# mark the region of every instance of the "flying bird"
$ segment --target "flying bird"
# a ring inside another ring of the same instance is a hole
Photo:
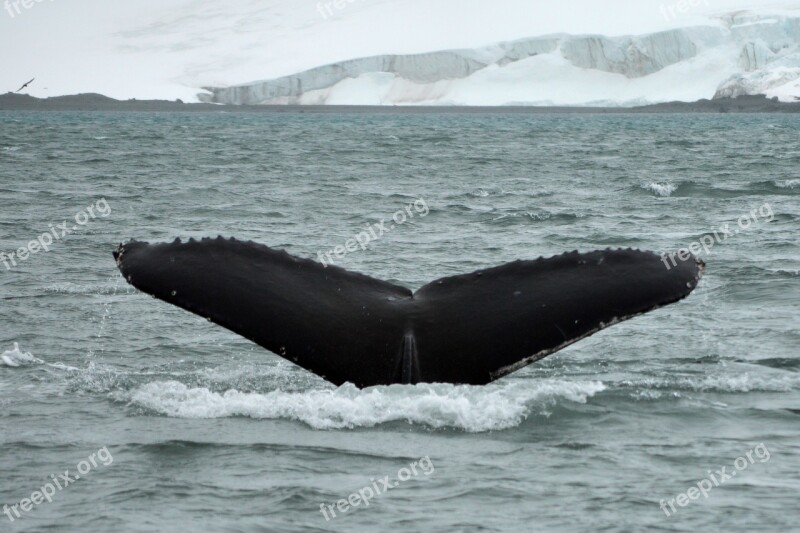
[[[30,85],[35,79],[34,77],[33,79],[32,79],[23,85],[16,91],[14,92],[18,93]]]

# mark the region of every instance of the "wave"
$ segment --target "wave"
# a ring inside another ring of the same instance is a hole
[[[786,195],[793,195],[800,190],[800,179],[789,179],[785,180],[762,181],[751,184],[749,188],[751,193],[763,194]]]
[[[800,277],[800,270],[791,270],[777,269],[768,271],[769,275],[772,275],[785,278],[791,278]]]
[[[564,212],[560,213],[553,213],[545,211],[536,212],[530,211],[506,211],[498,214],[492,213],[492,218],[486,221],[488,223],[501,226],[513,226],[523,224],[536,223],[546,221],[556,224],[571,224],[585,216],[581,214]]]
[[[669,183],[663,183],[654,182],[641,186],[646,190],[650,191],[658,196],[665,197],[669,197],[677,190],[677,186],[673,184]]]
[[[790,179],[792,180],[787,180],[780,182],[775,182],[775,184],[778,188],[785,189],[796,189],[800,188],[800,179]]]
[[[697,148],[701,147],[699,143],[691,140],[685,139],[669,139],[665,140],[655,141],[654,145],[657,147],[668,146],[672,146],[686,149]]]
[[[665,182],[651,182],[640,187],[660,197],[668,197],[675,196],[679,197],[710,198],[733,198],[752,194],[752,192],[745,190],[737,190],[725,188],[690,181],[687,181],[676,184]]]
[[[468,192],[457,192],[447,196],[447,198],[456,199],[486,198],[490,197],[521,196],[527,198],[539,198],[553,196],[553,192],[542,190],[527,190],[528,184],[520,184],[520,186],[509,189],[498,187],[479,187]],[[516,184],[509,184],[510,187]]]
[[[289,419],[302,422],[313,428],[324,430],[370,427],[394,421],[403,421],[435,428],[455,428],[470,432],[501,430],[515,427],[533,413],[546,415],[551,407],[563,401],[583,403],[606,387],[597,381],[582,382],[549,379],[529,383],[509,383],[479,387],[461,385],[423,384],[413,386],[393,385],[360,390],[349,384],[330,390],[313,390],[302,392],[273,391],[266,393],[247,393],[232,389],[220,394],[203,387],[193,388],[177,381],[151,382],[137,388],[122,398],[139,407],[167,416],[181,418],[218,418],[242,416],[263,419]]]
[[[748,372],[736,375],[712,375],[701,377],[655,377],[620,381],[619,386],[640,389],[633,395],[644,398],[659,398],[662,392],[666,391],[675,393],[680,391],[730,393],[765,392],[789,392],[800,388],[800,375],[793,373],[782,375],[753,375]]]
[[[754,364],[760,365],[772,368],[784,370],[800,370],[800,359],[794,358],[768,358],[759,360],[753,361]]]
[[[128,287],[119,288],[119,283],[112,284],[108,283],[104,285],[98,284],[82,284],[71,282],[61,282],[46,287],[43,289],[45,293],[54,294],[83,295],[114,295],[121,291],[130,294],[136,292]]]
[[[741,188],[730,188],[726,183],[716,184],[709,184],[687,181],[676,184],[662,181],[656,181],[643,184],[639,186],[639,190],[644,190],[658,197],[669,197],[674,196],[696,198],[735,198],[748,196],[769,194],[774,195],[791,195],[793,189],[800,189],[800,180],[795,179],[783,181],[764,181],[741,186]]]

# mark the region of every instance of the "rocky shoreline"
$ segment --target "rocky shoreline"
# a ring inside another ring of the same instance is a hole
[[[147,112],[264,112],[369,113],[525,113],[530,114],[553,113],[598,113],[613,114],[638,113],[800,113],[800,101],[787,103],[762,96],[741,96],[737,98],[724,98],[691,102],[672,102],[636,107],[565,107],[519,106],[474,107],[458,106],[330,106],[276,105],[228,105],[159,100],[117,100],[98,94],[82,94],[41,99],[21,94],[7,93],[0,96],[0,111],[104,111]]]

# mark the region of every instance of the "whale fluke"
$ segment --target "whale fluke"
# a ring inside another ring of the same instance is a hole
[[[436,382],[481,385],[500,378],[611,325],[683,299],[693,291],[703,273],[704,263],[688,255],[665,258],[654,253],[631,250],[609,250],[586,253],[573,252],[550,258],[515,262],[469,274],[439,279],[412,293],[409,289],[339,268],[292,256],[257,243],[219,238],[149,245],[134,241],[120,246],[114,255],[125,279],[139,290],[213,321],[337,385],[349,382],[361,387],[402,383]]]

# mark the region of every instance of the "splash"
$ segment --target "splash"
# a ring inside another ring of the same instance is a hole
[[[5,366],[12,367],[18,367],[35,363],[41,362],[29,353],[21,351],[18,344],[15,341],[13,350],[4,351],[0,356],[0,360]]]
[[[214,392],[205,387],[193,388],[177,381],[151,382],[133,390],[128,399],[132,404],[170,417],[189,418],[217,418],[241,416],[263,419],[288,419],[302,422],[316,429],[327,430],[366,427],[397,421],[437,428],[451,427],[470,432],[479,432],[508,429],[519,425],[531,414],[547,414],[549,409],[561,402],[587,403],[587,399],[606,389],[601,382],[579,382],[553,379],[529,383],[506,383],[502,385],[480,387],[439,384],[422,384],[413,386],[393,385],[360,390],[350,384],[331,390],[316,389],[302,392],[273,391],[266,393],[246,393],[231,389],[223,393]]]

